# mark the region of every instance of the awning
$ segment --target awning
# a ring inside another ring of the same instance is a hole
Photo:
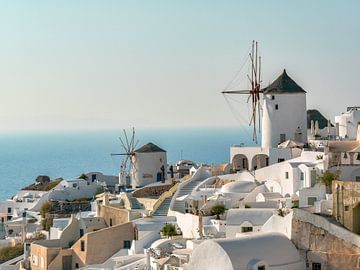
[[[278,148],[284,149],[287,148],[295,148],[299,147],[300,148],[304,146],[304,143],[299,142],[291,140],[288,140],[278,145]]]

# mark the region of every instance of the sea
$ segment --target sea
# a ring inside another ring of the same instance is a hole
[[[73,131],[8,133],[0,134],[0,201],[11,197],[18,190],[34,182],[38,175],[47,175],[52,179],[60,177],[65,179],[74,178],[84,172],[97,171],[107,174],[118,175],[121,156],[112,156],[111,153],[124,153],[119,137],[123,136],[122,130],[101,130],[97,131]],[[149,142],[156,144],[167,151],[168,164],[181,159],[192,160],[200,164],[204,163],[212,165],[229,162],[231,145],[254,145],[249,130],[239,127],[237,128],[192,128],[142,129],[136,130],[135,137],[138,142],[138,147]]]

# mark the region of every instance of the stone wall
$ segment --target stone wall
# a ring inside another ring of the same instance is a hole
[[[171,183],[173,184],[162,184],[149,186],[139,189],[134,192],[133,191],[133,196],[139,198],[157,198],[163,193],[169,190],[175,183]]]
[[[131,241],[135,239],[136,234],[135,229],[133,223],[129,222],[124,224],[118,225],[108,228],[103,229],[93,232],[86,234],[81,238],[72,246],[73,254],[73,266],[77,265],[80,267],[93,264],[99,264],[103,263],[120,250],[124,248],[124,241]],[[84,249],[81,249],[82,241]]]
[[[98,216],[103,217],[108,227],[109,226],[113,226],[125,223],[130,221],[131,217],[130,216],[130,211],[129,211],[125,209],[117,208],[112,206],[104,205],[100,205],[99,207],[99,211]]]
[[[49,269],[50,270],[48,267],[52,260],[57,256],[61,249],[59,240],[39,240],[41,241],[36,241],[31,244],[31,255],[29,259],[30,259],[31,269],[34,270],[40,270],[45,269],[45,270]]]
[[[300,252],[306,263],[308,270],[312,270],[312,263],[321,263],[321,270],[349,270],[360,269],[360,236],[349,231],[327,218],[316,215],[301,209],[294,209],[292,224],[292,232],[291,239]]]
[[[360,182],[337,181],[333,181],[332,185],[333,195],[333,215],[336,219],[348,229],[356,233],[360,233]]]

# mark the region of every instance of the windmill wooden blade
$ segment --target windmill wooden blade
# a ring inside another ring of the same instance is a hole
[[[247,99],[246,103],[249,103],[249,101],[252,96],[251,94],[250,94]]]
[[[245,94],[243,95],[247,94],[250,94],[251,90],[228,90],[220,92],[223,94]]]
[[[247,99],[247,104],[252,98],[252,116],[251,114],[249,125],[253,127],[253,139],[257,144],[257,121],[259,121],[259,132],[260,130],[260,123],[261,119],[260,102],[261,98],[260,95],[263,91],[260,86],[261,80],[260,76],[261,72],[261,58],[258,53],[258,43],[253,40],[251,51],[249,55],[251,67],[251,73],[247,75],[249,81],[252,89],[246,90],[225,90],[221,92],[224,94],[234,94],[249,95]]]
[[[119,139],[123,148],[126,153],[128,150],[124,142],[120,136]]]
[[[129,142],[125,128],[123,131],[126,143],[127,149],[128,152],[130,148]]]
[[[132,128],[132,135],[130,145],[130,152],[133,152],[135,148],[135,130],[136,129]]]

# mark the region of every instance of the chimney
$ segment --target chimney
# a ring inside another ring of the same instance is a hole
[[[108,204],[109,206],[109,195],[106,193],[104,193],[103,200],[103,205],[107,206]]]

